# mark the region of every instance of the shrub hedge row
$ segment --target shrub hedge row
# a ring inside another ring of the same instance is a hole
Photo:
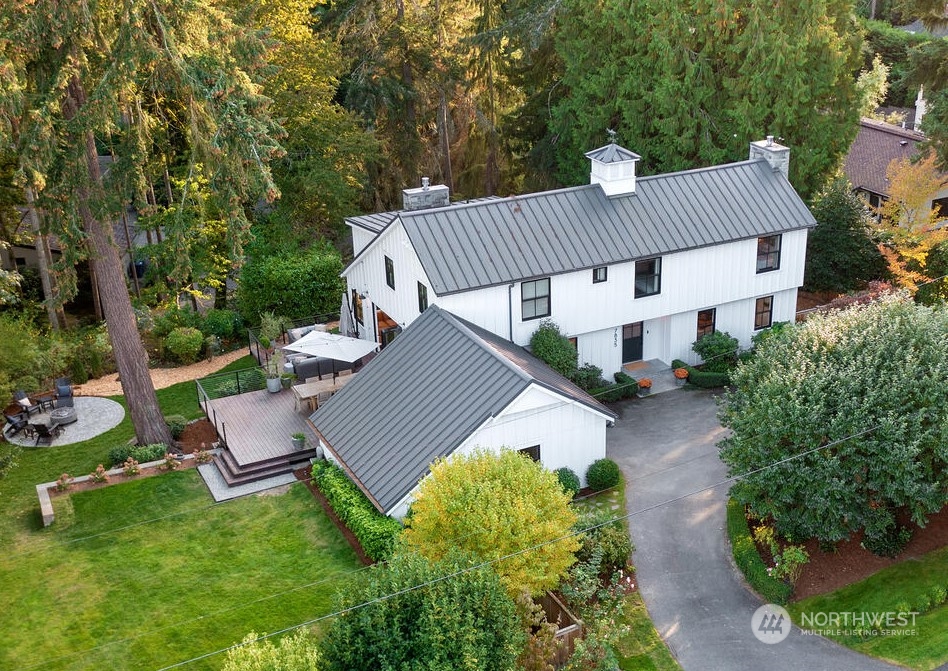
[[[162,459],[168,451],[168,446],[160,443],[143,446],[131,444],[122,444],[114,447],[109,451],[108,456],[109,460],[113,467],[123,465],[128,458],[132,457],[141,464]]]
[[[786,604],[792,592],[792,586],[769,575],[751,536],[746,519],[744,506],[733,497],[727,503],[727,529],[735,562],[752,588],[762,596],[766,602],[777,604]]]
[[[385,561],[392,555],[396,539],[403,530],[401,523],[380,513],[340,468],[326,461],[319,461],[314,464],[312,471],[313,480],[339,517],[358,539],[368,557],[374,561]]]
[[[676,359],[672,362],[672,368],[685,368],[688,372],[688,383],[701,388],[714,388],[726,386],[730,382],[728,373],[712,372],[708,372],[700,370],[680,360]]]

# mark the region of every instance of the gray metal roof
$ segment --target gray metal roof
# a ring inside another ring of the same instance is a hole
[[[607,197],[597,184],[423,211],[398,214],[437,295],[443,295],[535,277],[546,276],[814,226],[816,221],[788,181],[761,159],[637,179],[635,194]]]
[[[588,158],[596,160],[602,163],[618,163],[628,161],[640,160],[641,156],[622,147],[615,143],[611,143],[604,146],[583,154]]]
[[[399,210],[380,213],[375,213],[345,218],[347,224],[354,225],[374,233],[379,233],[399,215],[405,212],[404,210]],[[499,199],[498,195],[453,202],[446,207],[452,207],[456,205],[464,205],[472,203],[476,203]],[[445,209],[443,208],[431,208],[434,209]]]
[[[310,417],[313,425],[380,510],[387,513],[405,497],[428,472],[430,464],[438,458],[449,455],[490,417],[498,414],[533,382],[612,418],[616,415],[524,350],[432,305],[351,381]]]

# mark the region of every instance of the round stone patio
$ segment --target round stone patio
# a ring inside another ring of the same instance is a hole
[[[102,434],[118,425],[125,417],[124,407],[117,402],[106,398],[91,396],[74,397],[74,406],[77,416],[76,422],[61,425],[62,431],[52,440],[52,446],[62,446],[82,442]],[[9,442],[22,446],[31,447],[35,445],[37,439],[28,437],[22,431],[15,436],[4,435]],[[50,424],[50,410],[30,416],[29,421],[34,424],[41,423]]]

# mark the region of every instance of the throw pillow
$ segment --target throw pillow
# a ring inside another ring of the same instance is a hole
[[[72,395],[72,390],[70,386],[57,386],[56,393],[58,397],[67,397]]]
[[[33,404],[31,402],[29,398],[22,398],[24,399],[19,399],[17,402],[24,408],[28,409],[28,408],[32,407]]]

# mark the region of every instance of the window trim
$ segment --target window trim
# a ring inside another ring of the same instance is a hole
[[[427,308],[429,306],[427,294],[427,287],[422,283],[418,280],[417,284],[419,313],[423,313]]]
[[[773,323],[773,303],[774,295],[770,295],[757,298],[755,302],[754,329],[756,332],[771,327]],[[760,326],[759,317],[765,314],[767,315],[767,323]],[[763,312],[760,307],[762,301],[768,301],[768,308]]]
[[[593,268],[593,272],[592,283],[594,284],[607,282],[608,278],[608,266],[601,266]],[[602,278],[597,278],[598,271],[602,271]]]
[[[759,274],[776,271],[780,269],[782,246],[782,234],[775,234],[768,236],[761,236],[757,238],[756,273]],[[771,248],[765,251],[761,249],[762,244],[767,244],[766,241],[776,239],[776,249]],[[761,261],[763,257],[765,263],[774,265],[769,265],[761,266]]]
[[[551,287],[551,279],[548,277],[533,280],[521,281],[521,321],[529,321],[549,317],[552,312]],[[538,314],[528,317],[525,316],[524,307],[528,302],[535,306],[537,301],[545,297],[547,300],[547,311],[543,314]],[[524,298],[524,287],[529,284],[535,285],[546,281],[546,294],[538,294],[535,292],[533,298]]]
[[[634,299],[644,298],[661,294],[662,260],[661,256],[646,258],[635,261],[634,286]],[[640,294],[639,283],[639,275],[640,277],[639,264],[654,263],[657,271],[645,276],[647,284],[652,280],[657,278],[656,287],[654,291],[649,291],[643,290]]]
[[[386,255],[384,257],[386,285],[395,291],[395,276],[394,263],[392,259]]]
[[[707,308],[697,311],[696,339],[699,339],[705,335],[716,333],[716,308]],[[710,331],[706,330],[702,333],[701,318],[701,314],[707,312],[711,313]]]

